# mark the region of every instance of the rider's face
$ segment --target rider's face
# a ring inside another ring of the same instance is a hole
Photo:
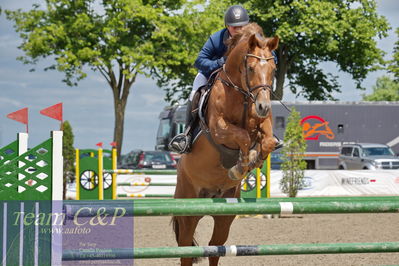
[[[227,28],[231,36],[233,36],[243,27],[241,26],[227,26]]]

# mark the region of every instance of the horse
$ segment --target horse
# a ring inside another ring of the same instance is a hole
[[[242,179],[255,167],[260,167],[270,152],[274,150],[275,142],[272,130],[271,95],[274,72],[276,67],[272,53],[278,46],[279,37],[264,38],[262,28],[255,23],[250,23],[242,28],[240,32],[228,40],[227,59],[223,68],[219,73],[209,95],[206,113],[207,129],[212,141],[203,134],[198,137],[190,152],[182,155],[178,163],[177,176],[177,183],[174,198],[239,198]],[[198,223],[202,216],[173,216],[172,222],[178,246],[193,246],[197,245],[194,235]],[[236,215],[213,216],[214,222],[213,232],[209,245],[223,245],[227,240],[231,225]],[[239,158],[234,166],[229,169],[224,168],[221,163],[221,155],[215,145],[220,145],[239,151]],[[199,258],[181,258],[181,266],[187,266],[197,262]],[[214,266],[218,264],[219,257],[209,257],[209,265]]]

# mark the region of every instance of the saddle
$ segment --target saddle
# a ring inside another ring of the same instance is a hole
[[[208,140],[219,152],[222,166],[226,169],[230,169],[232,167],[238,162],[240,150],[238,149],[231,149],[221,144],[217,144],[212,138],[208,125],[208,121],[206,121],[206,115],[210,93],[217,78],[218,73],[221,71],[221,68],[212,73],[206,85],[202,86],[194,97],[193,100],[193,108],[192,112],[198,112],[198,118],[194,122],[192,126],[192,146],[202,133]]]

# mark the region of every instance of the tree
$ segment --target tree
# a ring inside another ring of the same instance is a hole
[[[165,42],[155,42],[156,49],[164,52],[178,50],[178,54],[168,53],[172,57],[179,57],[175,59],[178,63],[164,64],[160,61],[157,61],[163,65],[156,64],[156,68],[162,70],[162,76],[157,76],[157,85],[163,88],[166,94],[165,100],[173,104],[186,99],[189,97],[194,79],[198,71],[194,66],[195,61],[201,48],[212,33],[224,27],[224,12],[231,3],[225,0],[211,0],[208,4],[204,4],[209,1],[202,1],[203,10],[199,10],[194,8],[187,8],[183,14],[187,19],[185,20],[175,20],[173,17],[171,23],[174,27],[169,29],[165,28],[164,31],[171,34],[175,33],[175,38],[165,46]],[[165,57],[170,62],[170,58]]]
[[[399,82],[399,40],[395,43],[393,58],[389,63],[388,67],[388,71],[394,75],[394,80],[397,82]],[[396,31],[398,38],[399,39],[399,28],[397,28]]]
[[[277,50],[278,66],[276,73],[276,89],[272,99],[283,99],[285,79],[289,80],[288,87],[297,96],[301,95],[310,100],[334,100],[332,93],[341,91],[336,77],[323,67],[322,63],[333,63],[337,64],[337,70],[349,73],[359,89],[365,89],[360,85],[368,73],[382,67],[385,63],[383,59],[384,52],[377,47],[376,39],[386,37],[389,25],[385,17],[378,15],[376,11],[376,0],[371,0],[250,0],[246,1],[240,1],[249,12],[251,21],[256,22],[263,28],[267,36],[278,35],[281,39]],[[181,71],[180,78],[187,79],[167,89],[168,95],[175,94],[175,97],[183,99],[187,97],[187,91],[191,86],[193,76],[187,73],[193,68],[185,68],[176,70]],[[216,5],[225,9],[232,3],[228,1],[220,2],[216,0],[210,0],[205,9],[208,13]],[[206,26],[206,19],[199,24]],[[200,43],[205,43],[206,37]],[[219,12],[221,18],[223,13]]]
[[[70,123],[68,121],[64,121],[62,125],[63,135],[63,162],[64,170],[63,168],[64,173],[63,180],[64,185],[63,197],[65,200],[66,190],[66,184],[74,179],[75,169],[75,149],[73,145],[74,141],[74,137]]]
[[[391,79],[390,77],[386,76],[382,76],[377,79],[376,84],[372,86],[373,91],[371,94],[367,95],[363,95],[363,100],[366,101],[399,101],[399,83]]]
[[[309,100],[318,100],[333,99],[331,93],[340,91],[337,77],[322,69],[321,62],[335,62],[339,70],[351,74],[358,88],[362,88],[360,84],[370,71],[375,70],[384,63],[383,58],[384,52],[377,47],[376,38],[386,37],[389,26],[385,17],[378,15],[376,11],[376,0],[312,0],[308,1],[296,0],[250,0],[247,5],[252,14],[251,19],[259,23],[265,31],[266,35],[277,35],[281,38],[277,53],[279,62],[276,76],[277,80],[275,98],[282,99],[285,79],[289,79],[289,88],[294,94],[303,96]]]
[[[284,136],[284,146],[282,149],[282,158],[283,162],[281,168],[283,171],[283,177],[280,181],[280,189],[290,197],[296,197],[297,193],[299,189],[303,188],[304,184],[303,185],[304,171],[306,168],[306,163],[303,159],[304,154],[307,148],[306,141],[303,136],[303,132],[302,127],[300,124],[300,113],[293,108],[290,115],[288,119],[287,127]]]
[[[27,64],[34,64],[43,58],[50,58],[54,63],[45,70],[57,70],[65,73],[64,82],[71,86],[76,86],[80,80],[87,76],[87,70],[97,71],[102,75],[111,88],[113,96],[115,121],[114,132],[114,140],[117,144],[119,159],[123,140],[124,116],[128,97],[138,74],[142,74],[157,80],[158,84],[165,84],[165,81],[176,82],[175,86],[186,84],[188,80],[192,80],[195,74],[192,64],[202,44],[198,39],[204,39],[219,25],[221,20],[216,15],[221,5],[217,5],[207,13],[198,11],[196,5],[203,2],[184,0],[177,1],[163,0],[158,1],[150,0],[141,1],[137,0],[46,0],[46,6],[42,8],[36,4],[29,12],[5,10],[8,19],[14,21],[16,29],[23,41],[19,48],[26,54],[18,59]]]

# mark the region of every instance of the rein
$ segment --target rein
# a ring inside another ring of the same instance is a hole
[[[244,109],[242,121],[242,127],[245,128],[246,126],[246,118],[248,110],[248,99],[251,99],[254,104],[258,95],[255,96],[252,92],[257,89],[261,88],[264,90],[269,90],[272,94],[272,86],[267,84],[263,84],[257,85],[251,88],[249,83],[248,72],[248,67],[247,63],[248,57],[253,57],[258,59],[262,61],[267,61],[275,58],[273,57],[275,56],[266,57],[262,57],[252,54],[247,54],[244,56],[245,68],[245,72],[246,86],[249,90],[244,90],[244,89],[234,84],[234,83],[230,78],[225,69],[225,65],[223,65],[223,71],[228,80],[221,79],[220,74],[218,78],[225,86],[231,87],[235,89],[244,95]]]

